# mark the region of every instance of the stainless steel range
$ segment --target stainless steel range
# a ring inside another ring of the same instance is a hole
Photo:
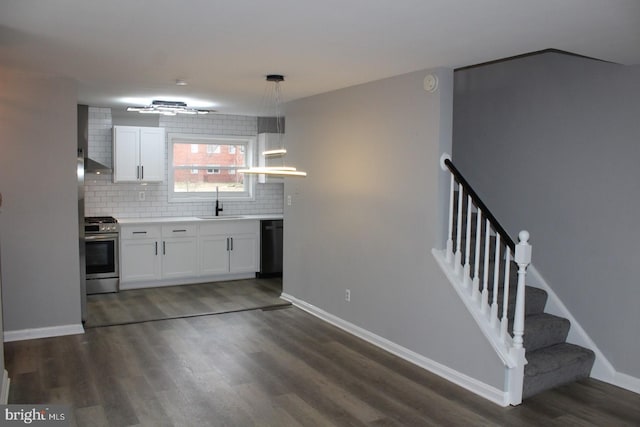
[[[92,294],[114,292],[118,292],[119,288],[119,257],[118,253],[119,241],[119,227],[115,218],[111,217],[85,217],[84,225],[85,239],[86,292],[86,294]]]

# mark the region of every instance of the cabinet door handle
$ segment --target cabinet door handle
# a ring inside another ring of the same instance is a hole
[[[145,234],[148,232],[144,231],[133,231],[132,234]]]
[[[140,166],[137,166],[136,169],[136,178],[139,179],[140,179]]]
[[[157,257],[158,253],[158,243],[156,240],[155,245],[155,254]]]
[[[231,251],[233,251],[233,238],[230,238],[231,246]]]
[[[163,255],[166,255],[166,241],[163,241]]]
[[[229,238],[226,238],[226,246],[227,244],[226,250],[229,251],[230,247]]]
[[[144,166],[140,166],[141,170],[141,179],[144,179]]]
[[[185,232],[188,230],[184,229],[180,229],[176,230],[172,230],[172,232],[176,233],[177,232]]]

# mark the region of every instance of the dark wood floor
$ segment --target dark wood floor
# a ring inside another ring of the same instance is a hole
[[[258,310],[90,329],[83,335],[5,343],[6,363],[11,379],[9,403],[69,403],[73,408],[72,425],[85,426],[357,426],[617,426],[640,424],[640,396],[594,380],[586,380],[535,396],[518,407],[502,408],[290,306],[270,311]]]
[[[144,321],[213,314],[290,304],[279,298],[282,291],[282,277],[272,278],[251,279],[164,287],[147,288],[122,291],[118,293],[96,294],[87,296],[87,320],[84,327],[91,327],[135,323]]]

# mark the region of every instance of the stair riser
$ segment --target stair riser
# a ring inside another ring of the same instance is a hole
[[[537,315],[530,315],[525,318],[524,346],[527,352],[532,352],[539,349],[560,344],[565,342],[570,328],[570,322],[566,319],[546,314],[539,314]]]
[[[529,363],[525,367],[525,371],[523,391],[523,399],[555,387],[589,377],[596,355],[590,350],[570,344],[557,344],[559,345],[544,348],[537,351],[528,353],[526,357]]]

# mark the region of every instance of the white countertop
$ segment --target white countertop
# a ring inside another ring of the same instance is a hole
[[[217,217],[213,216],[204,216],[196,217],[198,216],[180,217],[161,217],[139,218],[117,218],[119,224],[123,225],[132,224],[164,223],[189,222],[219,221],[244,220],[262,220],[283,219],[283,214],[262,214],[260,215],[221,215]]]

